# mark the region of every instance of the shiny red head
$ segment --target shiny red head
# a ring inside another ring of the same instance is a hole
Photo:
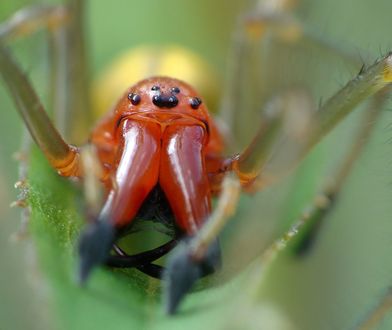
[[[153,77],[139,82],[127,90],[120,99],[112,112],[93,131],[91,141],[97,148],[99,157],[106,172],[105,183],[108,189],[108,196],[102,213],[118,227],[129,225],[152,190],[158,185],[163,192],[173,212],[177,226],[188,234],[194,233],[209,216],[211,209],[212,184],[209,180],[209,171],[216,168],[215,162],[220,159],[222,145],[220,136],[200,96],[191,86],[180,80],[164,77]]]
[[[205,127],[208,132],[212,123],[207,109],[198,93],[189,85],[181,80],[165,77],[153,77],[141,81],[129,88],[116,105],[115,110],[115,114],[122,118],[129,118],[143,120],[147,119],[155,121],[162,125],[162,127],[173,124],[198,124]]]

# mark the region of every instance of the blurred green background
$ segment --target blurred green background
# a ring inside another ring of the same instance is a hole
[[[217,323],[223,328],[285,329],[352,329],[376,304],[392,284],[392,264],[389,259],[392,248],[392,201],[390,144],[392,115],[385,111],[364,154],[360,159],[342,194],[342,198],[325,225],[312,253],[302,260],[285,255],[272,265],[261,288],[255,288],[257,299],[250,310],[235,304],[235,297],[244,290],[234,282],[232,289],[233,293],[227,300],[233,300],[235,311]],[[93,77],[121,51],[143,43],[178,43],[194,51],[209,61],[223,81],[228,57],[228,48],[236,16],[247,3],[240,1],[180,1],[116,1],[109,3],[102,1],[89,1],[87,22],[90,63]],[[10,157],[19,148],[22,131],[20,121],[1,82],[0,87],[1,115],[0,130],[0,259],[2,263],[0,275],[0,329],[51,329],[52,315],[46,299],[48,287],[40,287],[40,273],[34,270],[34,250],[30,239],[11,244],[9,239],[19,226],[19,211],[7,208],[17,195],[13,185],[17,178],[17,164]],[[274,188],[253,197],[243,197],[238,215],[225,233],[224,250],[228,257],[225,268],[229,275],[246,266],[284,225],[296,216],[317,189],[334,161],[345,152],[340,147],[348,138],[351,126],[355,125],[355,115],[307,159],[306,163],[293,175]],[[363,0],[304,1],[300,1],[297,16],[321,36],[364,57],[365,62],[370,63],[392,48],[390,32],[390,16],[392,5],[388,0],[371,1]],[[311,46],[293,54],[285,54],[285,65],[277,75],[305,75],[314,92],[316,100],[321,97],[326,98],[357,72],[342,61]],[[45,98],[45,78],[47,73],[44,59],[46,50],[43,32],[32,37],[16,41],[13,45],[23,66],[39,88],[39,93]],[[0,20],[2,21],[17,9],[36,2],[3,0],[0,4]],[[392,321],[391,316],[379,325],[379,329],[391,329]],[[196,309],[194,316],[202,322],[204,314]],[[159,328],[159,324],[147,324],[145,328]],[[192,316],[189,308],[181,320]],[[303,55],[302,63],[295,60]]]

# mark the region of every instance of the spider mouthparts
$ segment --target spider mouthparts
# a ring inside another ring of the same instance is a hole
[[[94,268],[104,263],[107,259],[113,243],[115,239],[115,229],[112,224],[106,221],[100,221],[89,225],[81,235],[79,245],[79,254],[80,260],[78,276],[78,281],[82,286],[86,281]]]
[[[187,242],[181,242],[169,257],[167,264],[167,267],[163,275],[163,279],[165,284],[164,293],[165,304],[164,304],[166,313],[171,315],[176,313],[178,307],[185,295],[189,292],[196,281],[202,277],[212,273],[220,267],[221,263],[221,253],[218,241],[215,241],[209,248],[203,259],[199,261],[194,260],[191,256]]]

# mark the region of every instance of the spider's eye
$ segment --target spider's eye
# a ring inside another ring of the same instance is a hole
[[[190,99],[189,104],[191,105],[192,109],[198,109],[201,104],[202,104],[202,100],[201,99],[197,97],[194,97]]]
[[[140,103],[141,99],[140,95],[134,93],[130,93],[128,96],[128,98],[131,102],[134,105],[138,105]]]
[[[172,87],[171,90],[171,92],[175,94],[179,94],[180,93],[180,89],[177,87]]]
[[[178,101],[177,97],[173,95],[168,97],[169,96],[163,95],[154,95],[152,98],[152,103],[160,108],[172,108],[178,105]]]
[[[178,104],[178,101],[176,97],[172,96],[167,99],[167,100],[169,104],[173,104],[174,106]]]
[[[154,91],[159,91],[160,89],[161,88],[157,85],[153,85],[155,86],[152,86],[151,90]]]

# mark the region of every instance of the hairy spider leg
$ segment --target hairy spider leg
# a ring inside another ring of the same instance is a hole
[[[304,240],[299,234],[308,229],[306,227],[310,225],[310,230],[313,230],[313,226],[323,220],[335,205],[336,199],[355,161],[361,153],[364,145],[363,141],[371,134],[375,125],[375,121],[380,113],[384,105],[391,90],[391,86],[387,86],[372,98],[365,115],[357,132],[356,137],[348,154],[339,165],[333,175],[330,182],[314,197],[313,204],[302,214],[299,217],[288,230],[281,235],[268,247],[264,251],[260,257],[256,261],[257,269],[248,284],[245,290],[249,292],[256,292],[263,284],[264,274],[274,259],[290,244],[294,247],[293,252],[299,254],[307,253],[308,244],[312,244],[312,236],[308,242],[306,235]],[[364,320],[364,325],[372,318],[379,319],[381,313],[385,313],[385,300],[390,298],[390,291],[387,296],[382,298],[379,305],[375,309],[368,319]]]
[[[361,71],[358,76],[349,82],[326,102],[317,112],[313,112],[308,124],[306,138],[291,161],[285,164],[287,171],[292,170],[305,155],[330,131],[361,102],[374,95],[377,108],[379,109],[384,101],[384,95],[376,95],[380,92],[389,91],[389,87],[392,80],[392,54],[389,54],[368,68]],[[236,157],[230,158],[231,166],[227,166],[225,170],[231,170],[238,175],[241,186],[247,190],[254,185],[261,189],[269,185],[281,176],[281,172],[274,174],[274,167],[268,166],[274,162],[274,158],[279,158],[279,152],[285,153],[286,149],[278,150],[270,157],[266,157],[275,138],[270,138],[277,135],[275,125],[268,125],[260,130],[246,150]],[[223,213],[220,217],[209,217],[205,225],[206,229],[198,232],[181,254],[183,263],[202,257],[208,254],[208,247],[212,247],[214,243],[213,238],[219,235],[225,223],[229,220],[229,216]],[[354,144],[352,153],[343,164],[337,175],[343,179],[362,148]],[[266,251],[265,255],[276,255],[275,250],[280,247],[280,242],[290,239],[297,230],[291,230]],[[312,216],[317,217],[319,213],[323,213],[324,206],[320,204],[314,208]],[[371,128],[365,127],[359,130],[360,137],[370,135]],[[372,118],[377,112],[371,106],[367,119]],[[225,194],[221,194],[220,199],[223,205],[227,205],[223,199]],[[189,274],[184,274],[182,281],[190,278]],[[336,186],[334,194],[338,192],[340,186]],[[176,306],[172,309],[167,309],[171,313],[175,311]],[[172,270],[168,276],[174,274]],[[179,264],[177,258],[175,265]],[[287,131],[282,134],[287,136]],[[176,276],[176,282],[180,281]]]
[[[241,70],[240,66],[244,67],[243,63],[245,51],[254,48],[256,43],[261,44],[264,51],[268,53],[269,49],[268,44],[272,37],[287,43],[294,42],[304,39],[311,40],[323,49],[327,49],[345,59],[351,64],[360,65],[358,58],[351,53],[318,37],[305,26],[297,20],[291,12],[295,3],[290,0],[282,0],[276,1],[266,0],[257,2],[252,11],[242,16],[234,33],[234,37],[231,62],[232,67],[230,71],[233,76],[228,78],[228,85],[225,89],[221,111],[222,117],[227,118],[231,129],[235,131],[232,121],[241,124],[241,118],[244,117],[243,111],[238,111],[243,98],[239,93],[241,88],[238,77],[250,74]],[[358,75],[320,107],[317,111],[313,111],[309,119],[305,118],[311,126],[311,132],[306,132],[308,136],[296,158],[289,166],[293,166],[339,122],[362,101],[378,92],[391,82],[392,55],[389,54],[368,68],[363,65]],[[267,175],[268,163],[272,161],[268,157],[268,143],[264,142],[266,137],[259,132],[253,139],[249,146],[234,159],[232,163],[234,169],[242,180],[243,186],[246,181],[251,182],[256,178],[260,180]],[[262,111],[261,126],[265,120],[270,126],[270,111]],[[267,82],[261,77],[257,82],[257,86],[260,90]],[[285,98],[282,92],[279,97]],[[274,111],[280,111],[276,107]],[[233,117],[235,113],[237,117]]]
[[[392,54],[388,54],[369,67],[363,70],[354,78],[322,105],[318,110],[313,112],[309,122],[309,135],[301,151],[293,161],[287,165],[288,169],[293,168],[311,149],[343,119],[362,102],[372,96],[379,92],[386,87],[392,82]],[[240,178],[245,178],[243,185],[256,179],[262,181],[268,178],[274,170],[269,168],[268,163],[273,162],[274,157],[270,158],[259,157],[252,152],[260,145],[264,143],[262,138],[257,134],[246,151],[240,154],[239,157],[233,159],[233,168]]]
[[[351,145],[347,153],[340,162],[334,172],[330,174],[320,192],[313,198],[313,202],[302,215],[299,220],[293,223],[301,223],[306,224],[301,236],[294,245],[293,252],[299,256],[303,256],[308,253],[313,245],[322,225],[324,220],[330,212],[335,206],[342,188],[353,167],[363,150],[376,125],[377,120],[385,105],[392,90],[391,86],[387,86],[375,95],[370,101],[355,135],[352,139]]]
[[[231,64],[231,70],[227,70],[236,78],[229,79],[225,91],[224,103],[221,109],[221,115],[234,125],[241,122],[243,111],[238,115],[237,107],[241,108],[241,99],[239,95],[238,77],[244,76],[249,78],[249,74],[244,70],[245,52],[261,47],[262,51],[258,53],[261,67],[267,62],[271,40],[278,40],[288,45],[300,42],[307,44],[314,44],[317,48],[343,59],[349,64],[359,68],[362,74],[365,66],[360,56],[339,44],[327,40],[295,17],[293,11],[298,3],[290,0],[259,0],[251,10],[240,17],[233,38]],[[313,205],[310,209],[310,214],[317,213],[317,217],[312,215],[308,225],[309,235],[303,236],[303,240],[297,247],[299,251],[306,248],[307,244],[312,244],[313,239],[311,233],[317,232],[320,223],[334,203],[344,180],[359,155],[364,145],[363,141],[370,135],[373,121],[375,121],[380,109],[385,102],[385,96],[388,92],[388,88],[386,88],[375,96],[366,112],[352,144],[352,148],[335,172],[331,174],[332,180],[320,193],[320,198],[316,198],[317,202],[321,199],[330,201],[321,205],[323,206]],[[252,189],[257,191],[266,183],[256,179],[251,185]],[[252,152],[254,159],[259,154],[258,158],[261,162],[264,154],[257,152]],[[256,161],[251,157],[243,164],[247,167]],[[262,145],[264,139],[258,139],[260,143],[254,140],[249,149],[254,148],[253,144]],[[261,85],[271,83],[262,76]],[[246,159],[249,148],[240,156]],[[263,111],[262,116],[262,122],[268,121]]]
[[[367,115],[359,131],[359,136],[367,136],[371,131],[367,121],[377,115],[378,107],[384,103],[385,92],[390,91],[389,87],[392,80],[392,54],[389,54],[368,68],[362,71],[344,87],[329,99],[317,112],[313,112],[310,119],[310,131],[301,145],[299,151],[290,162],[285,163],[285,170],[288,171],[295,167],[302,158],[347,115],[360,103],[371,96],[375,95],[374,103],[369,107]],[[267,125],[265,129],[262,127],[247,149],[237,156],[226,161],[226,170],[232,170],[238,175],[242,188],[251,189],[253,185],[261,189],[271,184],[282,176],[280,170],[277,174],[274,166],[268,166],[274,162],[274,158],[279,158],[279,152],[285,152],[285,148],[278,150],[271,155],[267,156],[276,136],[274,125]],[[337,174],[338,182],[342,182],[360,152],[361,147],[354,145],[353,149]],[[213,236],[219,234],[220,229],[215,231]]]
[[[360,103],[385,88],[391,81],[391,56],[388,55],[369,68],[362,68],[358,76],[347,84],[343,89],[338,92],[316,111],[314,107],[306,100],[306,96],[295,96],[298,107],[287,101],[283,107],[278,103],[273,107],[272,116],[270,112],[266,111],[256,135],[246,149],[238,155],[223,162],[222,167],[217,173],[226,172],[232,170],[238,175],[242,188],[249,192],[260,190],[281,178],[284,173],[293,169],[319,140],[335,127],[342,119]],[[201,231],[191,240],[191,244],[183,250],[183,262],[192,258],[201,257],[205,254],[209,245],[220,232],[224,223],[229,220],[227,214],[218,217],[210,216],[211,225],[208,220],[205,226],[206,230]],[[288,120],[287,114],[294,111],[307,123],[299,139],[292,139],[296,134],[296,128],[290,127],[282,132],[282,123]],[[224,101],[222,109],[229,112],[225,107],[226,103],[232,108],[237,104],[238,86],[234,82],[232,87],[225,90],[228,96]],[[280,162],[278,157],[296,145],[297,149],[289,162]],[[356,62],[355,57],[347,56],[350,54],[331,46],[331,51],[344,55],[352,62]],[[277,139],[283,136],[282,149],[272,154]],[[239,64],[242,50],[240,45],[238,51],[234,58],[234,62]],[[352,163],[359,151],[355,151],[359,146],[353,146],[353,155],[349,156]],[[278,98],[285,100],[290,99],[290,95],[279,95]],[[358,134],[366,136],[366,128],[359,130]],[[166,278],[175,273],[169,267]],[[170,304],[167,304],[168,311],[173,312],[177,308],[170,309]],[[173,293],[173,288],[169,285],[166,290]],[[299,114],[297,110],[303,108],[307,110]],[[346,164],[341,166],[348,168],[349,159]],[[183,278],[190,277],[188,273]],[[301,103],[306,105],[301,107]]]

